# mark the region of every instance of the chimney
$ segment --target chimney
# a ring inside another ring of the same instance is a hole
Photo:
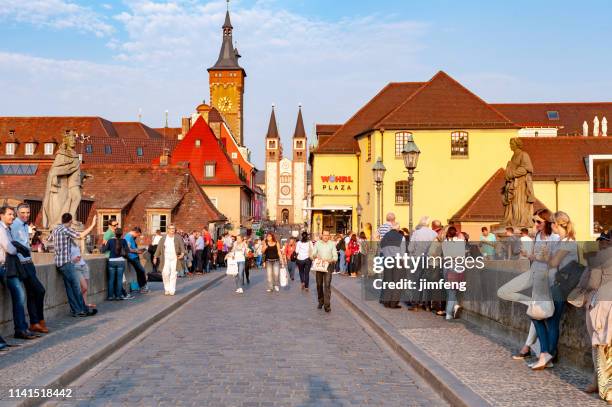
[[[160,157],[160,166],[167,166],[169,165],[170,151],[168,148],[164,148],[161,156]]]
[[[182,125],[181,139],[185,137],[189,131],[191,127],[191,121],[189,117],[183,117],[181,121]]]
[[[190,175],[189,173],[185,173],[184,176],[184,183],[185,189],[188,189],[189,187]]]

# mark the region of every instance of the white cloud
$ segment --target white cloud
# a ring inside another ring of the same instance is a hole
[[[426,80],[433,72],[418,62],[428,25],[422,23],[376,15],[335,21],[325,21],[305,17],[279,8],[276,2],[260,1],[248,9],[233,4],[231,15],[235,39],[242,55],[241,63],[247,72],[245,103],[245,125],[246,143],[251,147],[256,163],[263,163],[263,140],[268,122],[271,102],[276,102],[281,135],[287,144],[294,131],[298,103],[303,102],[306,128],[311,136],[314,122],[340,122],[345,120],[360,106],[390,80]],[[1,109],[24,114],[96,114],[115,120],[133,120],[139,107],[143,108],[145,122],[159,127],[166,108],[174,115],[173,125],[179,125],[179,115],[188,115],[200,101],[209,98],[207,68],[214,64],[218,56],[226,6],[225,1],[200,2],[193,0],[176,0],[164,3],[147,0],[125,1],[123,11],[114,16],[114,22],[125,36],[114,35],[105,43],[115,56],[108,64],[92,64],[81,61],[57,61],[12,54],[0,54],[0,83],[18,96],[12,105]]]
[[[56,29],[73,29],[82,32],[87,32],[92,33],[99,37],[111,35],[114,31],[113,26],[107,22],[103,16],[86,7],[80,5],[72,1],[66,0],[0,0],[0,20],[7,20],[19,23],[26,23],[41,27],[50,27]]]
[[[260,1],[250,8],[232,7],[231,17],[234,28],[234,38],[243,57],[240,62],[247,72],[245,108],[245,130],[247,143],[253,148],[256,161],[261,162],[263,158],[261,142],[266,130],[271,101],[277,101],[277,111],[283,138],[288,141],[293,133],[298,102],[303,102],[306,125],[310,131],[314,122],[342,121],[390,80],[425,80],[433,73],[420,64],[418,56],[423,47],[423,37],[428,31],[428,24],[376,15],[356,18],[345,18],[339,21],[324,21],[305,17],[279,8],[276,2]],[[226,8],[225,1],[215,1],[204,4],[198,2],[176,0],[165,5],[147,0],[126,3],[127,9],[115,17],[129,35],[125,41],[112,43],[117,59],[123,63],[147,67],[170,75],[183,77],[183,91],[200,100],[208,97],[206,69],[216,61],[221,43],[221,30]]]

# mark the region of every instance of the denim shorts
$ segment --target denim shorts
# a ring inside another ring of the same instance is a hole
[[[77,272],[79,272],[81,276],[85,279],[89,280],[90,278],[90,271],[89,267],[86,262],[84,265],[75,264],[74,266],[74,270]]]

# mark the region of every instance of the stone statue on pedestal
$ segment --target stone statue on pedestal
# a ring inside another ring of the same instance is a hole
[[[503,195],[504,215],[503,225],[517,227],[529,227],[533,225],[532,218],[535,199],[532,180],[533,166],[529,154],[522,150],[522,141],[518,138],[512,138],[510,141],[510,147],[513,152],[513,156],[507,165],[505,173],[505,184],[502,190]]]
[[[71,213],[76,220],[76,212],[81,200],[82,188],[82,176],[79,157],[75,150],[76,142],[76,135],[73,131],[65,135],[48,175],[43,204],[43,217],[42,222],[43,228],[50,230],[61,222],[61,216],[65,213]]]

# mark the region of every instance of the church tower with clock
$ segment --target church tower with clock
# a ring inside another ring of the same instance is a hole
[[[226,13],[225,21],[223,25],[223,38],[220,53],[217,61],[213,66],[208,69],[209,75],[210,99],[211,105],[221,112],[240,146],[244,146],[243,133],[243,104],[244,86],[246,75],[245,70],[239,65],[238,60],[240,57],[238,50],[234,47],[232,35],[233,28],[231,24],[229,10]]]

